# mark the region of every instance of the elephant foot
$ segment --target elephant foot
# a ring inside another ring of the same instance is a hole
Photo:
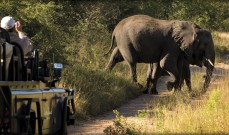
[[[187,89],[189,90],[187,91],[192,92],[192,89],[190,88]]]
[[[181,87],[175,87],[175,91],[181,91]]]
[[[145,91],[144,89],[143,93],[146,94],[158,95],[158,91],[157,91],[155,86],[153,85],[149,87],[145,87]]]
[[[157,90],[153,90],[149,92],[149,94],[156,95],[158,95],[158,91]]]
[[[156,90],[152,90],[146,89],[143,91],[143,94],[147,94],[158,95],[158,92]]]
[[[167,82],[167,87],[168,91],[172,91],[174,84],[171,82]]]
[[[143,94],[148,94],[148,90],[149,91],[147,87],[143,92]]]

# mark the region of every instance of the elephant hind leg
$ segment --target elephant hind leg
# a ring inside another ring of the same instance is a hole
[[[175,72],[171,71],[167,71],[173,79],[172,81],[167,82],[167,88],[170,92],[174,87],[176,89],[174,90],[180,89],[180,83],[178,77],[178,76]]]
[[[132,72],[130,72],[133,82],[137,82],[137,78],[136,69],[136,63],[128,63],[128,64],[130,68],[130,71]]]
[[[131,77],[133,82],[137,84],[138,87],[143,88],[143,87],[144,86],[137,82],[136,66],[136,63],[128,63],[128,64],[130,68],[131,73],[130,71]]]
[[[161,68],[168,72],[168,73],[172,78],[174,80],[172,80],[168,82],[167,83],[167,88],[170,92],[173,88],[178,89],[179,89],[180,85],[180,77],[177,66],[175,66],[175,64],[173,63],[177,63],[176,60],[172,59],[172,57],[164,57],[160,62],[160,64]],[[174,65],[174,66],[172,66],[170,65]]]
[[[117,63],[124,61],[124,60],[118,48],[116,46],[112,53],[109,61],[106,67],[106,70],[110,71],[111,70],[112,70]]]

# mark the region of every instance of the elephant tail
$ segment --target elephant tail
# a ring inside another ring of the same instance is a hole
[[[113,48],[115,37],[113,33],[112,38],[111,45],[109,50],[104,54],[104,56],[108,54],[111,50]]]

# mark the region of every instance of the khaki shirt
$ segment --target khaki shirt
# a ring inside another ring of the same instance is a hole
[[[14,32],[9,32],[11,42],[14,42],[19,44],[19,46],[20,44],[24,52],[24,55],[26,55],[33,50],[33,46],[30,41],[30,40],[23,32],[19,32],[18,34]]]

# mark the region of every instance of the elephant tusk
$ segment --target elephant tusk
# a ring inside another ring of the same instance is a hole
[[[214,65],[211,61],[210,59],[205,58],[208,63],[213,67],[214,67]]]

